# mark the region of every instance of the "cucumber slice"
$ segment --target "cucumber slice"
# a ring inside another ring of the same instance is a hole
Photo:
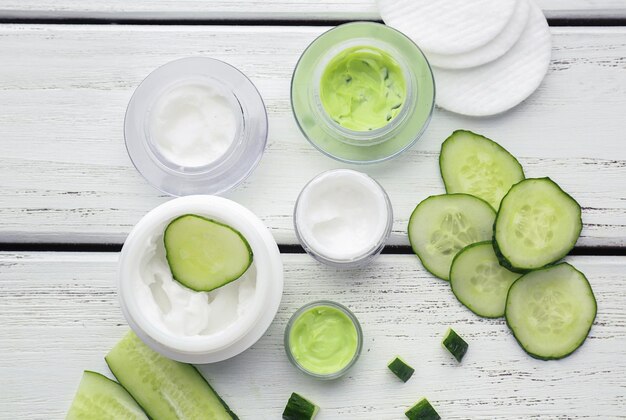
[[[442,342],[443,347],[449,351],[455,358],[459,362],[461,362],[468,349],[468,343],[459,336],[452,328],[448,328],[445,336]]]
[[[412,420],[437,420],[442,419],[426,398],[422,398],[421,400],[405,412],[406,417]]]
[[[498,209],[502,199],[513,185],[524,179],[523,169],[519,162],[506,150],[495,142],[481,135],[465,130],[457,130],[443,142],[439,160],[440,170],[447,193],[466,193],[487,201],[494,209]]]
[[[413,251],[420,259],[425,268],[430,272],[441,279],[448,280],[452,261],[454,257],[461,249],[470,244],[490,239],[492,235],[492,229],[495,217],[495,212],[489,204],[478,198],[465,194],[448,194],[429,197],[417,205],[410,218],[408,228],[409,238]]]
[[[200,216],[188,214],[177,218],[170,222],[165,231],[164,240],[167,260],[173,276],[178,282],[195,291],[211,291],[237,279],[246,272],[253,260],[253,253],[246,239],[237,231],[229,226]]]
[[[580,234],[582,228],[581,209],[578,203],[549,178],[525,179],[513,186],[502,201],[494,227],[494,249],[502,265],[512,271],[525,272],[552,264],[567,255],[574,246]]]
[[[397,355],[393,360],[389,362],[387,366],[399,379],[406,383],[410,379],[413,374],[415,370],[405,362]]]
[[[216,393],[194,366],[174,361],[160,355],[149,348],[131,331],[109,352],[105,359],[109,367],[122,386],[128,391],[151,418],[161,420],[178,419],[182,420],[191,419],[222,420],[239,419]]]
[[[319,407],[305,398],[294,392],[291,396],[286,406],[282,415],[283,420],[312,420],[317,414]]]
[[[115,420],[119,419],[132,420],[149,419],[137,403],[125,389],[116,382],[98,373],[90,371],[84,371],[78,390],[66,417],[66,420]]]
[[[505,313],[507,323],[521,347],[530,355],[536,358],[545,360],[558,359],[568,356],[583,344],[595,319],[597,308],[596,300],[589,282],[583,273],[566,263],[560,264],[532,272],[523,276],[512,285],[508,294]]]
[[[500,265],[491,241],[486,241],[467,246],[456,255],[452,263],[450,274],[450,282],[453,293],[462,304],[479,316],[490,318],[500,317],[504,315],[506,300],[508,291],[513,282],[519,278],[522,274],[509,271]]]

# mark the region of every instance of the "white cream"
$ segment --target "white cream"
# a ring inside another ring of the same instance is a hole
[[[254,263],[241,278],[210,292],[197,292],[183,286],[173,278],[166,259],[162,233],[167,225],[163,225],[150,236],[145,246],[145,250],[138,264],[138,274],[133,279],[136,298],[140,309],[151,323],[176,336],[205,336],[217,333],[226,329],[244,315],[245,311],[253,301],[256,289],[256,271]]]
[[[150,111],[149,125],[148,130],[153,143],[164,158],[176,165],[184,167],[195,167],[204,166],[214,162],[224,155],[234,141],[237,129],[238,118],[229,99],[212,87],[199,81],[190,81],[186,83],[178,84],[163,93],[158,99]]]
[[[330,259],[348,261],[363,257],[377,248],[386,238],[390,217],[387,199],[382,187],[366,174],[350,170],[337,170],[325,172],[313,179],[303,190],[296,205],[296,222],[298,232],[304,242],[313,252]]]

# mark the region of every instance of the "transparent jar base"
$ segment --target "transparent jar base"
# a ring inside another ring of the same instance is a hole
[[[296,311],[289,320],[284,333],[284,345],[287,356],[292,365],[302,372],[317,379],[324,380],[332,380],[337,379],[345,375],[354,365],[360,356],[363,345],[363,333],[359,322],[355,315],[346,307],[336,302],[325,300],[320,300],[306,304]],[[310,371],[303,367],[297,360],[291,351],[290,342],[290,333],[294,323],[303,313],[311,309],[320,306],[328,306],[337,309],[346,315],[352,322],[356,330],[357,336],[357,347],[355,353],[350,361],[341,369],[335,372],[325,374],[321,374]]]
[[[413,145],[420,137],[428,125],[434,107],[435,87],[432,72],[427,60],[419,48],[408,38],[400,32],[381,24],[370,22],[356,22],[341,25],[324,33],[310,44],[300,58],[293,74],[291,86],[291,100],[293,113],[300,129],[313,146],[328,156],[343,162],[359,164],[380,162],[398,155]],[[391,46],[387,51],[398,63],[404,63],[407,71],[407,84],[412,86],[410,96],[406,102],[406,117],[390,132],[384,127],[380,130],[388,135],[383,139],[371,139],[361,144],[351,139],[340,129],[333,129],[332,124],[325,123],[315,103],[315,94],[319,81],[319,69],[338,45],[351,45],[355,42],[366,47],[368,39],[372,47]]]
[[[136,89],[129,103],[125,116],[124,131],[127,150],[134,165],[149,183],[165,193],[176,196],[199,194],[220,194],[237,186],[248,176],[258,164],[264,151],[268,133],[268,122],[264,103],[256,87],[245,75],[235,68],[221,61],[204,57],[193,57],[173,61],[158,68],[148,75]],[[205,166],[193,167],[182,167],[167,160],[156,149],[152,143],[146,121],[150,113],[151,108],[165,91],[178,83],[192,82],[200,81],[230,99],[234,111],[238,113],[238,126],[234,140],[229,149],[218,159]]]

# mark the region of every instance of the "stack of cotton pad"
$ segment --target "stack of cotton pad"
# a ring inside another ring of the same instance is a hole
[[[551,35],[545,18],[540,8],[531,0],[377,0],[381,16],[386,24],[406,34],[421,48],[432,66],[437,88],[436,101],[439,106],[453,112],[474,116],[486,116],[504,112],[517,105],[533,93],[540,84],[547,71],[551,55]]]

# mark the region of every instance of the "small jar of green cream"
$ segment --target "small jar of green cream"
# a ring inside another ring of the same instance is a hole
[[[291,318],[286,327],[284,342],[287,355],[292,364],[305,373],[316,378],[328,380],[341,377],[355,364],[360,354],[363,340],[361,327],[357,319],[351,311],[342,305],[329,301],[315,301],[300,308]]]
[[[384,25],[368,22],[358,22],[339,26],[321,35],[306,49],[296,67],[292,78],[291,97],[293,112],[300,128],[307,139],[322,152],[338,160],[350,163],[375,163],[394,157],[414,144],[428,125],[433,110],[435,89],[431,69],[425,57],[416,45],[403,34]]]

